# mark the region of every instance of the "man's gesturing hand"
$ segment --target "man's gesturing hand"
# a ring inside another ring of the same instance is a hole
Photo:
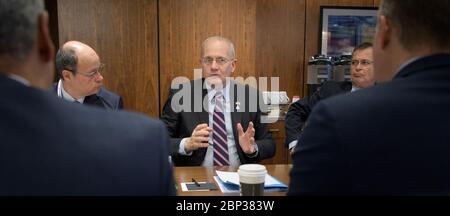
[[[185,152],[190,152],[194,150],[196,150],[200,148],[207,148],[209,144],[208,143],[210,136],[210,132],[213,130],[207,125],[209,124],[200,124],[198,125],[197,125],[188,141],[186,143],[184,147],[185,147]]]
[[[255,143],[254,134],[255,136],[255,131],[254,126],[252,122],[250,122],[248,127],[246,131],[244,132],[241,124],[239,123],[237,124],[237,128],[239,136],[239,143],[243,151],[247,154],[253,154],[256,150],[254,145]]]

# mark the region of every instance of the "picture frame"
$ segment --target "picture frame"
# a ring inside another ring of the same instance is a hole
[[[375,34],[378,9],[377,7],[353,7],[331,6],[320,6],[320,32],[319,49],[322,55],[332,56],[351,55],[351,53],[356,46],[364,42],[372,42],[373,38]]]

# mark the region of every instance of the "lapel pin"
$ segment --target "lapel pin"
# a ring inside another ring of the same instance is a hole
[[[236,107],[236,110],[239,110],[240,108],[240,102],[239,101],[235,103]]]

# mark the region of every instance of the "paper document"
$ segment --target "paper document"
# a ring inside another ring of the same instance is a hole
[[[224,183],[223,181],[219,180],[221,179],[217,176],[212,177],[214,178],[218,185],[222,193],[227,194],[239,194],[240,192],[240,187],[239,185]]]
[[[214,178],[219,186],[219,187],[222,192],[222,193],[229,194],[237,194],[240,192],[239,189],[239,176],[237,172],[216,171],[217,175],[218,176],[214,176]],[[288,189],[288,186],[268,174],[266,174],[264,189],[265,192],[277,192],[284,191]]]
[[[222,181],[225,183],[239,185],[239,176],[237,172],[236,172],[216,171],[217,174],[221,181]],[[274,188],[272,187],[281,188],[288,188],[288,186],[276,179],[268,174],[266,174],[265,178],[265,182],[264,187],[267,188]]]

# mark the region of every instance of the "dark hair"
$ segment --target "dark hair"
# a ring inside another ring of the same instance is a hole
[[[386,16],[388,20],[390,20],[394,29],[398,35],[400,43],[404,49],[411,51],[424,46],[436,49],[450,49],[450,43],[449,37],[450,33],[450,20],[448,17],[450,14],[450,1],[446,0],[383,0],[380,6],[380,15]]]
[[[372,48],[373,46],[373,44],[369,42],[366,42],[362,43],[355,47],[352,53],[352,57],[356,51],[364,50],[368,48]]]
[[[32,48],[36,41],[36,37],[38,17],[44,10],[44,4],[42,0],[0,0],[0,55],[6,54],[12,57],[14,61],[21,62],[27,58]]]
[[[64,79],[62,75],[62,71],[64,70],[68,70],[72,72],[72,74],[76,75],[78,59],[74,50],[70,48],[60,48],[57,53],[55,63],[57,74],[60,78]]]

